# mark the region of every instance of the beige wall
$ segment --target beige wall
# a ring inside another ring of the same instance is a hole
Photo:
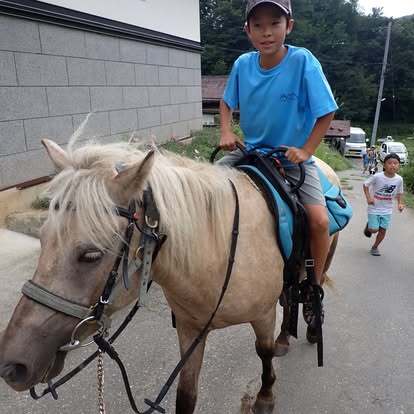
[[[98,16],[141,27],[199,42],[200,38],[199,5],[199,0],[89,0],[48,0],[47,3]]]

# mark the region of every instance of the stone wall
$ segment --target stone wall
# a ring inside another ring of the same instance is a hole
[[[93,112],[80,139],[95,137],[104,142],[129,138],[133,132],[138,139],[150,139],[154,136],[157,142],[189,136],[192,130],[200,129],[202,124],[200,53],[196,52],[163,46],[44,23],[0,14],[0,189],[28,180],[50,174],[53,169],[40,142],[40,138],[47,137],[61,144],[67,143],[71,135],[90,112]]]

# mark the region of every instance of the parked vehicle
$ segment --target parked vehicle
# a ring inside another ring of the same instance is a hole
[[[404,144],[400,142],[390,141],[386,141],[381,144],[381,145],[379,153],[379,157],[382,162],[384,161],[385,156],[391,153],[395,153],[399,156],[401,161],[401,165],[403,165],[408,164],[409,160],[408,157],[408,153],[407,149]]]
[[[346,156],[362,157],[363,150],[367,151],[366,150],[366,134],[364,130],[358,127],[350,127],[350,136],[345,142],[343,150],[343,155]]]

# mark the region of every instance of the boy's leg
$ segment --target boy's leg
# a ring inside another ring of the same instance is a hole
[[[228,153],[222,157],[222,158],[215,162],[216,165],[232,167],[233,166],[242,158],[244,154],[243,153],[238,147],[237,149]]]
[[[380,227],[378,232],[374,243],[372,247],[372,249],[378,249],[379,244],[384,240],[386,233],[386,229]]]
[[[325,264],[329,250],[330,241],[329,234],[329,221],[325,205],[305,204],[304,206],[307,212],[309,224],[310,224],[310,241],[311,253],[315,263],[315,267],[314,267],[316,283],[320,285],[321,283]]]
[[[323,194],[316,165],[313,163],[304,165],[306,173],[305,180],[302,186],[299,190],[299,197],[305,208],[308,216],[308,220],[309,224],[311,253],[315,262],[315,273],[316,283],[320,285],[323,275],[324,267],[329,250],[330,239],[329,238],[329,221],[326,206],[325,198]],[[287,177],[297,181],[299,175],[299,168],[289,169],[285,170]]]
[[[371,254],[375,255],[376,256],[380,255],[379,250],[378,252],[378,247],[380,244],[384,239],[391,220],[391,215],[380,215],[382,216],[378,216],[379,228],[377,236],[375,241],[371,249]]]

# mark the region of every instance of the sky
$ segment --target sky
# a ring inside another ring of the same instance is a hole
[[[366,14],[370,13],[373,7],[383,7],[383,14],[388,17],[393,17],[397,18],[402,16],[414,14],[414,0],[359,0],[360,7],[362,11]]]

